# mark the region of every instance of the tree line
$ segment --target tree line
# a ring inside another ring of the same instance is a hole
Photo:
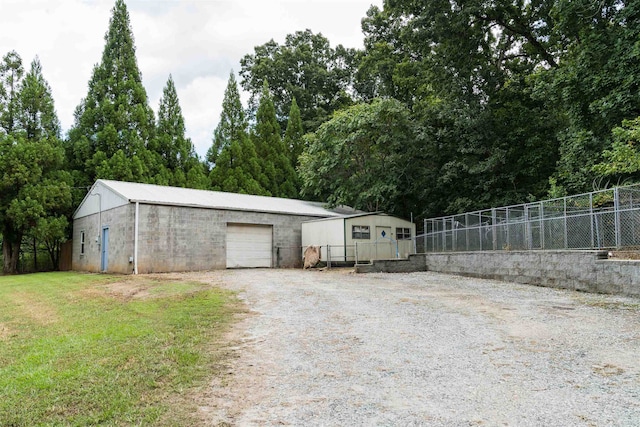
[[[0,226],[4,272],[16,272],[20,249],[28,242],[46,247],[55,266],[61,244],[70,234],[70,216],[94,180],[100,178],[324,201],[403,216],[428,217],[588,191],[640,178],[640,154],[636,146],[640,136],[640,43],[640,8],[633,2],[617,0],[496,0],[432,0],[428,2],[385,0],[382,9],[372,5],[362,20],[364,50],[334,46],[323,36],[306,29],[288,35],[282,44],[270,40],[242,58],[239,85],[232,70],[224,96],[222,112],[205,159],[200,159],[185,134],[184,120],[172,76],[167,79],[156,118],[149,104],[137,63],[132,29],[124,0],[115,1],[101,60],[93,69],[87,93],[74,113],[74,125],[63,139],[50,91],[37,57],[27,73],[17,52],[6,53],[0,65]],[[239,86],[251,95],[247,107],[241,104]]]

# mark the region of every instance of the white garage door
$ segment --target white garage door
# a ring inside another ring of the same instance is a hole
[[[227,260],[226,264],[227,268],[260,267],[271,267],[272,259],[272,226],[253,225],[241,224],[227,224],[227,247],[226,252]]]

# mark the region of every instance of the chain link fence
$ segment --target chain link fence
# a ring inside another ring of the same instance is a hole
[[[519,205],[496,208],[437,218],[424,220],[424,233],[416,237],[416,249],[418,253],[457,251],[587,249],[640,248],[640,185],[632,185],[572,196]]]

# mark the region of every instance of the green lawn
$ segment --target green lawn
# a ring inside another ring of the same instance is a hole
[[[225,363],[224,353],[216,344],[240,306],[234,294],[204,284],[171,282],[136,276],[111,276],[70,273],[45,273],[28,275],[0,277],[0,426],[67,425],[185,425],[197,423],[197,395]]]

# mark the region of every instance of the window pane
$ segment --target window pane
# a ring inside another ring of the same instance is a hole
[[[397,240],[402,240],[411,239],[411,229],[409,228],[396,228],[396,236]]]
[[[352,238],[355,239],[370,239],[370,230],[369,226],[361,226],[356,225],[352,226]]]

